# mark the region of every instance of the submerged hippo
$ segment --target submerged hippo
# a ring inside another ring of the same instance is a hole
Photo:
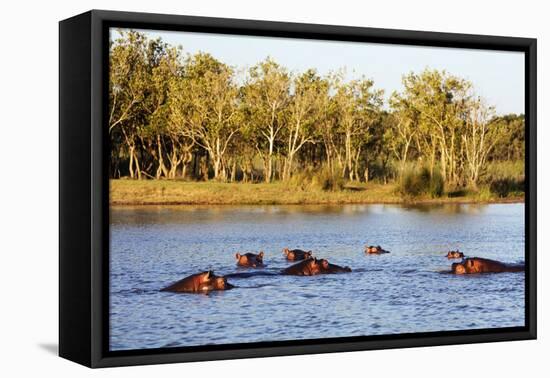
[[[464,256],[463,252],[461,252],[457,249],[456,251],[452,251],[452,250],[448,252],[446,256],[448,259],[452,259],[463,258]]]
[[[377,246],[366,246],[365,249],[365,253],[368,254],[381,254],[390,253],[389,251],[385,250],[379,245]]]
[[[306,251],[298,249],[289,250],[288,248],[284,248],[282,253],[286,256],[287,260],[294,261],[305,260],[312,257],[312,251]]]
[[[473,257],[475,258],[468,258],[464,260],[460,263],[452,263],[452,273],[457,274],[468,274],[489,273],[512,272],[520,272],[525,270],[525,267],[522,265],[512,265],[493,260],[481,258]]]
[[[235,257],[236,257],[238,266],[251,267],[262,267],[264,266],[263,261],[264,252],[262,251],[261,250],[259,254],[249,253],[242,254],[236,253]]]
[[[320,259],[321,270],[321,274],[330,274],[343,273],[347,273],[352,271],[351,268],[347,267],[348,266],[343,267],[338,265],[329,263],[329,261],[325,259]]]
[[[234,286],[228,283],[226,278],[222,276],[216,276],[211,270],[191,275],[180,280],[167,287],[160,290],[162,291],[196,293],[207,292],[217,290],[227,290],[233,288]]]
[[[287,268],[282,271],[282,274],[287,275],[312,276],[316,275],[321,273],[321,265],[320,261],[315,258],[309,258]]]

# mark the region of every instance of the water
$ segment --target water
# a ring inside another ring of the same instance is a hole
[[[116,208],[111,210],[110,285],[110,349],[118,350],[303,339],[520,326],[524,325],[525,273],[507,273],[463,276],[441,273],[450,269],[451,261],[444,257],[446,250],[460,248],[466,255],[490,258],[512,263],[524,261],[524,204],[495,204],[491,205],[436,205],[409,207],[394,205],[169,207]],[[283,259],[282,247],[312,249],[318,257],[328,258],[331,263],[351,266],[353,273],[307,277],[285,276],[261,276],[229,279],[238,288],[206,295],[159,292],[161,288],[188,275],[206,270],[221,274],[250,271],[235,265],[235,252],[265,251],[265,271],[275,273],[290,265]],[[365,244],[380,244],[392,254],[366,256],[362,251]]]

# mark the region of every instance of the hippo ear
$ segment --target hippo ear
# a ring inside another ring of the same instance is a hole
[[[239,260],[241,256],[239,253],[238,254],[237,252],[235,256],[237,260]]]
[[[213,274],[214,273],[210,270],[206,272],[205,278],[209,279]]]
[[[322,261],[322,265],[325,269],[329,267],[329,263],[328,260],[323,259]]]
[[[263,258],[264,254],[264,252],[262,251],[259,252],[259,257],[262,258]]]

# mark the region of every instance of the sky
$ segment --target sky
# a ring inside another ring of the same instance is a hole
[[[166,42],[175,46],[182,46],[184,53],[206,52],[223,62],[240,69],[251,67],[269,56],[292,72],[301,72],[313,67],[322,75],[342,68],[346,69],[348,79],[358,78],[364,76],[375,81],[375,88],[384,89],[386,99],[394,92],[402,89],[401,79],[403,75],[412,72],[420,72],[426,68],[443,70],[472,82],[477,93],[487,100],[488,104],[495,106],[497,114],[524,113],[524,54],[520,52],[412,46],[353,42],[330,41],[199,33],[140,30],[152,38],[160,37]],[[114,31],[111,38],[116,38],[118,33]]]

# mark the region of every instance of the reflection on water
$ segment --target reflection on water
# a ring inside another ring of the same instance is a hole
[[[466,255],[492,258],[507,262],[519,262],[524,260],[524,204],[475,205],[469,204],[446,204],[413,206],[385,205],[304,206],[200,206],[115,208],[111,210],[110,287],[110,347],[115,350],[351,336],[517,326],[524,326],[524,273],[491,274],[465,277],[439,273],[449,269],[451,262],[444,257],[446,250],[460,248]],[[266,274],[254,276],[237,275],[229,280],[239,288],[207,295],[178,294],[159,292],[160,288],[187,275],[210,269],[221,275],[248,271],[235,266],[234,252],[265,250]],[[351,274],[308,277],[279,276],[275,274],[289,265],[283,258],[281,250],[285,246],[313,250],[315,254],[337,264],[350,266],[354,270]],[[393,253],[380,256],[364,256],[364,244],[379,244]]]

